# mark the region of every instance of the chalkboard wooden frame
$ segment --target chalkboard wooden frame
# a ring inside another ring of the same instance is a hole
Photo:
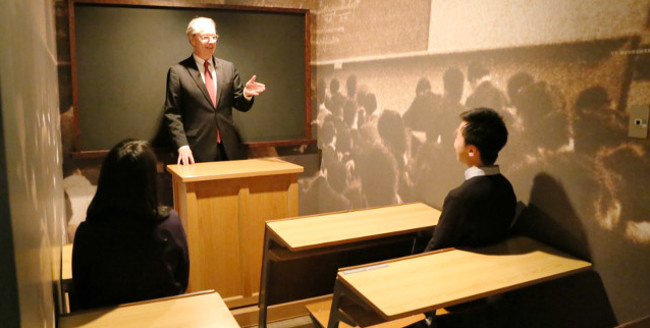
[[[96,5],[109,7],[167,9],[198,9],[221,10],[260,13],[298,14],[304,16],[304,106],[305,110],[304,117],[304,138],[296,138],[288,140],[256,141],[246,143],[246,147],[275,147],[311,144],[315,142],[311,135],[311,90],[310,86],[311,72],[310,62],[311,58],[310,49],[310,17],[308,9],[242,6],[211,4],[199,4],[184,0],[171,0],[167,1],[155,0],[70,0],[69,5],[70,46],[72,81],[73,108],[75,128],[83,144],[83,136],[81,136],[81,129],[79,117],[79,92],[78,83],[77,48],[75,30],[75,5],[79,4],[86,5]],[[74,157],[92,157],[105,154],[108,149],[83,150],[76,152]],[[191,52],[189,45],[187,53]],[[244,81],[248,78],[241,76]]]

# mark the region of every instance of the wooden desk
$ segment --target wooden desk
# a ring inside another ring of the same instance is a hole
[[[359,210],[301,217],[288,219],[267,221],[266,225],[260,294],[259,327],[266,327],[267,309],[269,297],[268,288],[272,281],[271,270],[273,263],[304,258],[332,253],[362,249],[382,243],[390,244],[394,240],[405,239],[412,240],[416,232],[429,229],[436,225],[441,212],[422,203],[406,204]],[[331,281],[335,280],[335,273],[332,274]],[[320,295],[331,293],[331,290]]]
[[[462,303],[501,293],[589,269],[592,264],[571,257],[532,239],[525,237],[514,237],[496,245],[471,251],[451,248],[368,265],[340,269],[337,277],[328,327],[335,328],[341,320],[350,320],[355,324],[365,326],[372,323],[359,322],[341,304],[342,297],[375,313],[379,319],[387,321]]]
[[[250,160],[201,163],[184,166],[170,165],[166,168],[172,174],[174,201],[174,207],[179,212],[188,240],[190,263],[189,291],[213,289],[220,293],[229,307],[235,307],[257,304],[261,269],[264,234],[264,224],[266,220],[298,216],[298,198],[297,175],[304,170],[301,166],[275,159],[252,159]]]
[[[123,328],[138,327],[148,327],[152,328],[163,327],[182,327],[186,328],[201,327],[234,328],[239,326],[217,292],[210,291],[182,295],[141,302],[131,303],[113,307],[87,311],[82,311],[59,317],[58,327],[63,328],[81,327],[88,328],[108,328],[119,327]]]

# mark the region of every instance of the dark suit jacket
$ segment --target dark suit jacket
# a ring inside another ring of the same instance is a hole
[[[233,107],[242,112],[248,111],[252,107],[253,101],[246,100],[243,94],[243,86],[233,63],[214,57],[217,81],[217,106],[212,105],[210,98],[194,58],[192,56],[171,67],[168,71],[165,108],[164,115],[173,141],[177,148],[189,144],[196,162],[215,161],[217,153],[217,128],[220,132],[222,141],[229,160],[244,159],[246,155],[242,147],[240,136],[234,124],[232,113]]]
[[[75,234],[72,259],[72,264],[75,302],[71,304],[83,308],[88,308],[113,305],[179,294],[183,293],[188,286],[189,264],[187,241],[178,213],[172,210],[168,218],[156,224],[146,224],[137,220],[109,214],[106,218],[85,221],[80,224]]]
[[[496,242],[507,237],[515,213],[516,203],[516,197],[512,185],[502,174],[473,177],[467,180],[459,187],[450,191],[444,201],[441,216],[427,247],[426,251],[434,250],[449,247],[478,247]]]

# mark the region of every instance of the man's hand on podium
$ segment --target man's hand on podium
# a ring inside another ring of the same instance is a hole
[[[190,164],[194,164],[195,162],[192,152],[189,146],[183,146],[178,149],[178,156],[177,163],[178,165],[182,164],[185,165]]]

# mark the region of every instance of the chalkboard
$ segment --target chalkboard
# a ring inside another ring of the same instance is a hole
[[[288,11],[213,7],[198,8],[95,4],[79,2],[74,3],[74,13],[71,24],[73,35],[73,71],[76,75],[76,103],[80,134],[81,151],[107,150],[126,137],[151,140],[162,133],[161,124],[165,97],[166,75],[169,67],[190,56],[192,48],[185,33],[188,22],[196,16],[205,16],[214,19],[220,36],[214,56],[233,62],[244,84],[255,73],[258,81],[267,84],[267,91],[256,99],[252,110],[245,113],[234,111],[235,121],[245,143],[267,142],[308,139],[309,89],[306,85],[308,71],[307,10],[294,10]]]

